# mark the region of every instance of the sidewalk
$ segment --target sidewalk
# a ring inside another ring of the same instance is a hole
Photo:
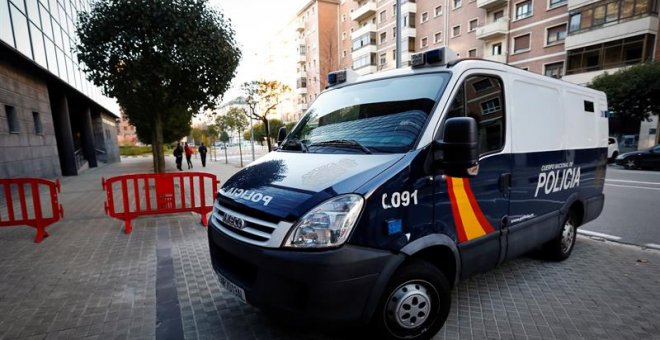
[[[103,211],[104,196],[100,177],[151,171],[151,158],[135,158],[85,171],[81,176],[63,178],[61,199],[64,206],[65,218],[47,229],[51,236],[39,244],[33,243],[34,229],[26,227],[0,227],[0,339],[50,339],[93,338],[158,339],[179,334],[188,339],[325,339],[333,336],[312,331],[302,332],[290,326],[282,326],[267,318],[257,310],[240,302],[220,286],[211,267],[205,229],[199,223],[199,215],[189,214],[141,218],[134,221],[132,235],[123,234],[123,222],[106,216]],[[491,271],[462,282],[453,290],[451,313],[446,325],[435,339],[514,339],[660,339],[660,252],[579,237],[572,257],[561,263],[546,262],[526,257],[509,262]],[[223,182],[239,169],[235,166],[211,161],[204,169],[196,159],[193,170],[213,172]],[[166,159],[168,171],[175,171],[173,157]]]

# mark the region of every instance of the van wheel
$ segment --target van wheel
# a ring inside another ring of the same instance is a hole
[[[448,282],[444,274],[436,267],[425,261],[413,260],[402,267],[393,275],[380,301],[372,321],[373,325],[384,339],[429,339],[441,329],[447,319],[450,307],[450,290]]]
[[[563,261],[569,257],[575,245],[578,224],[574,212],[570,211],[565,219],[560,232],[558,236],[544,245],[543,250],[545,257],[554,261]]]

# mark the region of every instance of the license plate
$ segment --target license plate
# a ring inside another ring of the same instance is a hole
[[[246,299],[244,289],[241,288],[220,274],[217,274],[219,280],[222,286],[231,293],[237,296],[241,301],[245,303]]]

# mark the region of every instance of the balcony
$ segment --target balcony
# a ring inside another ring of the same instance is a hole
[[[296,31],[300,32],[304,31],[305,27],[305,25],[304,21],[299,19],[300,20],[296,20],[296,24],[295,25]]]
[[[408,1],[401,4],[401,12],[404,13],[416,13],[416,4],[417,3]]]
[[[376,3],[373,1],[369,1],[360,7],[354,10],[351,14],[351,19],[354,21],[362,21],[368,18],[376,13]]]
[[[505,35],[508,31],[508,27],[509,19],[508,17],[503,17],[494,22],[485,25],[477,28],[476,32],[476,36],[478,39],[487,40],[491,39],[498,38]]]
[[[297,94],[301,94],[302,95],[307,94],[308,90],[307,92],[307,87],[299,87],[295,89],[295,91]]]
[[[297,62],[300,63],[305,63],[307,62],[306,55],[307,54],[300,54],[300,52],[297,56]]]
[[[364,66],[354,70],[357,73],[361,76],[364,75],[375,73],[377,72],[377,66],[375,65],[367,65],[369,66]]]
[[[415,28],[407,27],[402,27],[401,31],[401,35],[403,38],[412,37],[416,37],[416,30]]]
[[[352,51],[351,53],[353,58],[356,59],[364,55],[371,53],[376,53],[378,48],[376,44],[369,44],[361,47]]]
[[[484,56],[484,59],[501,63],[506,63],[507,59],[505,54],[502,54],[498,55],[492,55]]]
[[[645,34],[649,34],[658,35],[659,20],[657,16],[650,15],[628,21],[624,21],[619,23],[608,23],[602,26],[595,26],[585,30],[581,30],[577,32],[570,32],[564,42],[566,50],[569,50],[592,45],[622,39],[627,37]]]
[[[377,27],[375,23],[370,23],[356,30],[351,33],[351,40],[356,39],[368,33],[374,33],[377,31]]]
[[[508,0],[477,0],[477,7],[486,10],[492,9],[497,7],[506,5],[508,2]]]
[[[297,107],[298,110],[304,112],[307,110],[308,106],[306,103],[304,104],[298,104]]]

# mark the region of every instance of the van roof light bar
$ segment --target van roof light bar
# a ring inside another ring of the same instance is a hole
[[[434,66],[445,65],[456,60],[458,55],[453,51],[445,47],[435,49],[411,55],[411,64],[412,68],[418,68],[426,66]]]
[[[352,82],[357,79],[359,75],[355,71],[348,69],[343,70],[335,71],[328,73],[327,77],[328,83],[327,87],[331,87],[346,82]]]

